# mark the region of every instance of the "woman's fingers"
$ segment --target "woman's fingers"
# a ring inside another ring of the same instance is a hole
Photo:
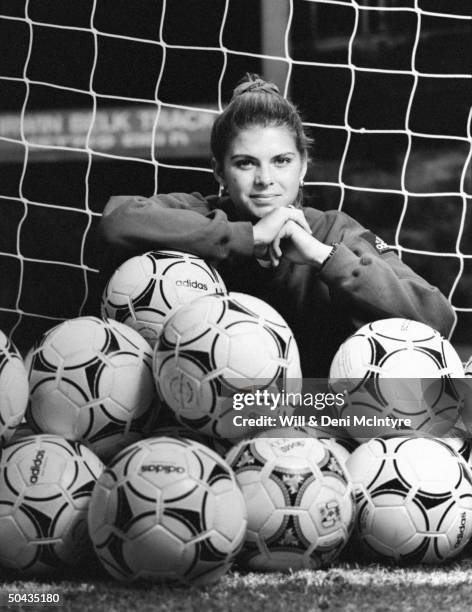
[[[311,234],[311,229],[308,223],[302,210],[289,207],[288,210],[290,215],[289,219],[293,220],[299,225],[306,231]]]
[[[311,231],[302,211],[298,209],[288,207],[276,209],[272,211],[256,223],[253,228],[254,234],[254,238],[256,246],[263,245],[267,245],[271,243],[279,233],[285,224],[290,221],[294,221],[296,223],[311,235]]]

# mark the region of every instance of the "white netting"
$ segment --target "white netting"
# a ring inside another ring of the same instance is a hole
[[[368,0],[356,2],[337,0],[161,0],[141,0],[137,3],[120,0],[47,1],[0,3],[0,202],[3,226],[0,238],[0,326],[23,348],[27,348],[41,331],[66,318],[95,312],[101,282],[98,275],[101,248],[94,240],[94,228],[109,195],[186,191],[216,192],[209,165],[208,133],[212,120],[227,100],[232,87],[245,71],[262,72],[295,100],[315,138],[314,162],[308,178],[308,190],[318,198],[320,208],[343,208],[396,247],[403,258],[448,296],[459,318],[453,338],[456,344],[472,343],[471,87],[470,60],[470,3],[451,0]]]

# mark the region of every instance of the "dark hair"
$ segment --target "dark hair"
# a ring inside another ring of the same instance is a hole
[[[252,125],[269,126],[286,126],[294,137],[297,149],[302,156],[308,156],[308,150],[313,141],[305,132],[300,114],[294,104],[280,94],[278,87],[273,82],[267,82],[256,74],[247,73],[234,89],[232,97],[228,105],[215,121],[212,128],[210,144],[213,156],[221,164],[230,142],[238,131]]]

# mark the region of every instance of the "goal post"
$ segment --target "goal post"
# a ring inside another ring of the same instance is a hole
[[[472,19],[469,3],[453,0],[178,0],[142,0],[138,3],[104,0],[42,2],[26,0],[0,6],[0,327],[25,352],[42,332],[62,320],[84,314],[96,314],[102,281],[99,274],[102,245],[94,233],[106,201],[111,195],[186,191],[217,192],[217,186],[210,171],[208,137],[213,120],[229,98],[233,85],[247,71],[259,72],[276,83],[296,103],[315,142],[306,185],[321,209],[343,209],[382,237],[409,264],[448,297],[458,318],[451,339],[455,346],[472,345],[472,85],[469,48]]]

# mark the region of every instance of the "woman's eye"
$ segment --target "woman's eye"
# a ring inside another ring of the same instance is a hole
[[[287,165],[291,162],[291,158],[289,157],[278,157],[280,158],[276,158],[275,163],[278,166],[283,166]]]
[[[246,168],[251,167],[254,163],[252,160],[248,159],[241,159],[236,162],[236,166],[239,168]]]

